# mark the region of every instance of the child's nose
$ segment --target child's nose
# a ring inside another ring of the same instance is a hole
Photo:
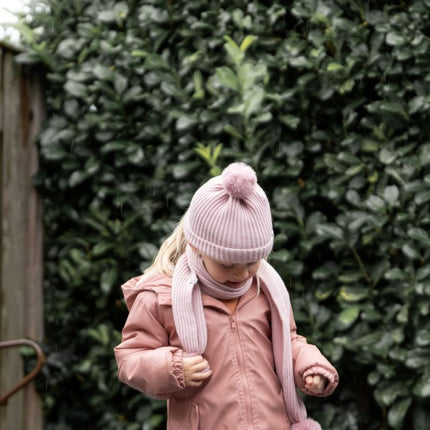
[[[247,265],[243,265],[243,266],[237,268],[235,275],[239,278],[243,279],[248,277],[250,273],[249,274],[249,269]]]

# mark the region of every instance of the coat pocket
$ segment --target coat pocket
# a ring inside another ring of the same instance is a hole
[[[199,430],[199,410],[198,405],[189,401],[183,400],[177,401],[173,399],[169,401],[168,411],[168,415],[167,430]]]

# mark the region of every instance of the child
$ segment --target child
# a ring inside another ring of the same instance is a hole
[[[273,247],[273,232],[269,202],[251,167],[243,163],[233,163],[226,168],[221,175],[211,179],[197,190],[183,219],[174,232],[163,244],[153,264],[142,276],[132,279],[122,286],[129,313],[123,332],[122,343],[114,349],[121,381],[150,396],[168,400],[168,429],[175,430],[240,430],[321,430],[318,422],[306,418],[306,410],[295,386],[308,395],[323,396],[331,394],[337,386],[339,375],[319,350],[297,334],[287,290],[281,278],[265,259]]]

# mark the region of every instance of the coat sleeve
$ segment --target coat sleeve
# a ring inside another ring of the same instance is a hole
[[[314,344],[308,344],[306,339],[304,337],[297,334],[297,327],[293,316],[293,312],[291,310],[291,319],[290,324],[292,348],[294,374],[296,386],[306,394],[315,396],[315,394],[308,391],[305,387],[305,380],[307,376],[317,374],[323,375],[328,381],[326,388],[319,396],[327,396],[333,393],[338,384],[339,380],[338,372]]]
[[[154,398],[167,399],[184,390],[185,386],[182,359],[182,350],[169,344],[168,334],[161,322],[159,317],[157,297],[155,293],[150,291],[143,291],[137,297],[131,308],[122,333],[122,342],[114,349],[115,357],[118,367],[118,377],[120,381]]]

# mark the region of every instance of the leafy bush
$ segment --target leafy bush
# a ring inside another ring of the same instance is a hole
[[[118,285],[148,266],[163,238],[172,230],[199,184],[233,160],[244,160],[253,166],[272,203],[276,240],[271,260],[287,281],[301,333],[319,345],[340,370],[341,383],[335,395],[327,399],[307,399],[308,411],[328,429],[423,429],[430,418],[426,403],[430,394],[430,271],[429,260],[430,188],[429,95],[430,85],[430,0],[398,1],[295,0],[290,2],[229,1],[81,0],[46,0],[33,11],[29,28],[21,24],[28,51],[20,56],[21,61],[46,63],[48,119],[40,135],[40,170],[34,181],[45,200],[46,275],[45,286],[47,367],[41,386],[46,412],[47,430],[74,429],[157,429],[164,424],[164,406],[118,384],[111,348],[118,343],[126,314]]]

